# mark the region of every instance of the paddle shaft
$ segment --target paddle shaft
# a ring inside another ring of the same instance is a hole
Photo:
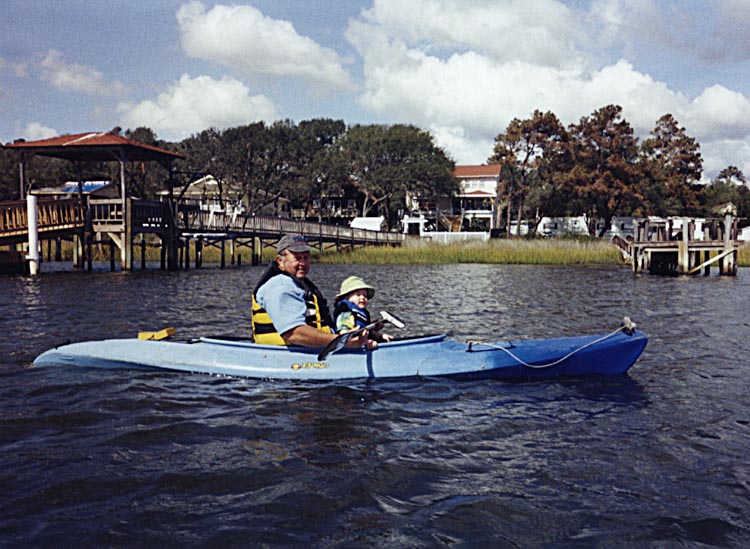
[[[330,354],[344,347],[351,338],[352,337],[361,333],[366,330],[371,330],[377,327],[381,321],[379,320],[358,329],[340,334],[325,346],[318,356],[318,360],[322,361]]]

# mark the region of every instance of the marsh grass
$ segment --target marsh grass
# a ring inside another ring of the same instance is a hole
[[[738,250],[738,258],[737,263],[739,267],[746,267],[750,266],[750,244],[745,243],[740,246]]]
[[[410,242],[401,247],[373,247],[359,248],[352,252],[328,251],[321,255],[314,252],[313,261],[331,264],[431,264],[476,263],[547,265],[573,265],[577,264],[610,265],[622,264],[623,260],[617,248],[607,241],[594,239],[494,239],[486,242],[467,242],[444,245],[421,241]],[[214,247],[203,247],[203,263],[220,263],[220,250]],[[750,244],[742,244],[738,252],[738,264],[741,268],[750,266]],[[108,246],[93,246],[94,260],[108,260],[110,251]],[[155,242],[146,248],[147,261],[160,261],[160,251]],[[62,261],[70,261],[72,257],[72,245],[68,242],[62,242]],[[250,249],[242,248],[236,252],[241,256],[241,263],[248,266],[251,262]],[[270,262],[275,256],[274,248],[265,248],[262,257],[262,264]],[[140,247],[136,245],[133,251],[134,264],[140,261]],[[191,264],[194,264],[196,251],[194,242],[190,251]],[[45,243],[42,250],[46,261],[48,250]],[[230,262],[227,247],[226,264]],[[119,262],[119,248],[115,253]]]
[[[372,247],[362,248],[346,253],[325,253],[320,258],[321,263],[365,264],[440,264],[463,263],[519,264],[540,265],[607,264],[611,265],[622,264],[621,254],[611,243],[599,240],[548,239],[540,240],[512,239],[494,239],[487,242],[466,242],[450,244],[434,244],[422,241],[410,242],[401,247]]]

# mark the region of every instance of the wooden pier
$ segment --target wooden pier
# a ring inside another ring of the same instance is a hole
[[[693,275],[701,272],[705,275],[709,275],[712,266],[717,266],[720,275],[733,276],[737,274],[737,257],[739,245],[737,220],[729,214],[722,219],[701,220],[701,231],[696,230],[697,221],[687,218],[680,218],[678,223],[673,219],[656,221],[647,219],[637,222],[634,240],[626,240],[618,237],[612,241],[621,248],[631,264],[634,273],[646,272],[661,275]]]
[[[48,259],[51,255],[51,243],[55,242],[55,259],[60,260],[60,240],[65,239],[73,242],[73,263],[75,268],[92,270],[92,246],[97,245],[110,247],[110,270],[116,270],[116,249],[120,251],[120,269],[131,270],[136,266],[135,256],[140,249],[140,269],[146,266],[146,248],[154,245],[145,236],[154,235],[160,248],[161,269],[189,269],[191,244],[195,251],[194,264],[197,269],[202,265],[202,250],[208,246],[220,249],[220,267],[241,262],[240,249],[249,248],[252,265],[259,264],[263,249],[274,245],[286,233],[302,233],[321,253],[328,250],[347,251],[359,246],[381,245],[398,246],[408,237],[401,233],[382,232],[274,217],[228,214],[191,208],[173,214],[170,203],[135,199],[88,199],[82,208],[78,198],[54,200],[40,200],[37,205],[38,240],[48,242]],[[27,201],[0,203],[0,245],[15,246],[29,241]]]
[[[251,249],[252,263],[257,264],[265,247],[273,246],[285,233],[302,233],[322,252],[326,249],[344,250],[367,245],[400,245],[408,238],[405,234],[355,229],[280,218],[207,211],[184,204],[174,197],[173,162],[186,157],[178,153],[123,137],[117,129],[112,132],[95,132],[67,135],[29,142],[18,140],[1,147],[18,152],[20,196],[28,200],[0,204],[0,246],[15,247],[27,241],[29,270],[33,275],[38,270],[40,241],[54,239],[57,246],[56,259],[59,255],[60,238],[73,241],[73,267],[92,269],[92,246],[110,245],[110,269],[115,271],[115,250],[119,248],[121,270],[133,269],[134,246],[141,246],[141,267],[145,268],[146,248],[159,242],[162,269],[188,268],[190,261],[190,244],[194,239],[196,252],[195,265],[201,267],[203,246],[215,246],[221,249],[221,267],[225,265],[225,244],[229,243],[230,260],[233,264],[235,249],[246,246]],[[28,160],[36,155],[69,160],[79,165],[78,197],[55,200],[38,200],[31,190],[25,174]],[[127,196],[126,162],[157,162],[169,171],[167,202],[158,202],[138,199]],[[113,162],[119,163],[119,196],[115,198],[96,198],[84,195],[79,167],[85,162]],[[8,255],[19,256],[18,250],[12,249]]]

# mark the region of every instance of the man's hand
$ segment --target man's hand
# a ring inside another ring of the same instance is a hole
[[[300,325],[283,333],[282,337],[287,345],[292,345],[319,348],[323,348],[335,338],[338,334],[328,334],[308,325]],[[365,346],[370,350],[377,348],[377,342],[370,340],[368,336],[368,332],[366,330],[350,338],[346,345],[348,347],[356,348]]]
[[[357,348],[366,346],[370,350],[377,349],[377,342],[369,339],[369,333],[366,329],[358,334],[352,337],[347,341],[346,346],[347,347]]]

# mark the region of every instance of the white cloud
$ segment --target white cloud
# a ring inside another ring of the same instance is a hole
[[[704,66],[721,63],[747,60],[750,55],[750,4],[747,0],[714,0],[708,5],[702,6],[682,0],[592,0],[590,11],[592,22],[599,22],[591,28],[600,43],[606,45],[620,43],[627,48],[649,49],[651,57],[661,55],[667,60],[684,56],[691,58],[694,63]],[[706,11],[712,12],[708,17]]]
[[[646,41],[652,44],[661,41],[667,44],[671,39],[671,28],[677,25],[664,25],[666,7],[668,2],[656,3],[652,0],[592,0],[586,17],[588,25],[587,34],[593,34],[592,44],[604,46],[620,43],[628,44],[634,41]],[[680,17],[680,13],[672,13],[672,17]]]
[[[535,109],[554,112],[564,124],[574,123],[607,104],[621,104],[624,116],[640,137],[647,136],[661,116],[670,112],[694,136],[702,141],[750,136],[750,102],[741,94],[719,86],[708,87],[695,101],[639,70],[626,58],[605,58],[597,44],[626,44],[641,32],[648,19],[662,20],[666,9],[649,0],[602,0],[592,2],[589,11],[575,12],[554,0],[496,3],[483,0],[444,0],[435,2],[388,0],[376,0],[372,9],[350,24],[346,37],[364,59],[364,89],[359,102],[365,109],[389,120],[412,122],[435,132],[437,142],[461,162],[482,161],[491,155],[492,138],[504,130],[511,119],[529,117]],[[611,31],[610,36],[596,35],[602,23]],[[581,27],[575,33],[566,28],[578,21]],[[518,24],[505,28],[502,18]],[[499,37],[490,45],[492,35]],[[472,14],[464,20],[462,13]]]
[[[709,180],[715,178],[721,170],[731,165],[738,167],[746,177],[750,176],[750,142],[746,139],[719,139],[703,142],[701,142],[701,154],[703,159],[704,173],[704,178]]]
[[[463,127],[459,126],[445,127],[447,126],[432,125],[429,129],[431,134],[435,137],[436,142],[447,151],[450,151],[450,155],[456,160],[458,164],[484,164],[491,155],[494,144],[493,139],[472,138],[468,138]]]
[[[276,108],[269,99],[261,95],[251,96],[248,88],[239,81],[226,77],[218,81],[206,76],[191,77],[186,74],[154,100],[148,100],[135,104],[128,102],[120,103],[117,108],[123,127],[147,126],[166,139],[181,139],[191,134],[211,127],[222,128],[251,123],[260,120],[271,121],[279,118]]]
[[[74,63],[68,63],[60,51],[50,48],[38,65],[42,79],[49,82],[59,90],[77,92],[89,95],[96,95],[103,96],[113,94],[122,94],[126,89],[125,85],[118,81],[107,82],[102,73],[92,67]]]
[[[694,100],[686,114],[688,123],[695,129],[698,139],[713,136],[720,136],[727,138],[747,137],[750,133],[750,101],[740,93],[728,89],[719,85],[714,85],[704,90],[702,94]]]
[[[579,31],[574,12],[557,0],[528,0],[504,2],[449,0],[436,1],[432,0],[375,0],[372,8],[363,12],[363,18],[373,25],[386,28],[393,38],[429,48],[469,49],[490,56],[496,61],[532,61],[538,65],[567,66],[579,55],[574,46],[574,40]]]
[[[279,77],[288,76],[299,77],[322,87],[348,91],[353,89],[353,85],[340,57],[334,50],[323,47],[311,39],[297,33],[292,23],[264,16],[260,11],[250,6],[230,5],[217,5],[207,12],[205,5],[198,1],[185,4],[178,9],[177,16],[184,51],[191,57],[213,61],[232,68],[245,75],[269,75]]]
[[[43,125],[37,122],[30,122],[25,126],[21,132],[21,137],[29,141],[34,140],[45,139],[54,137],[58,135],[58,132],[54,129]]]
[[[7,72],[12,72],[15,77],[20,78],[25,78],[29,76],[28,72],[28,68],[26,64],[22,63],[14,63],[5,59],[2,57],[0,57],[0,74]]]

